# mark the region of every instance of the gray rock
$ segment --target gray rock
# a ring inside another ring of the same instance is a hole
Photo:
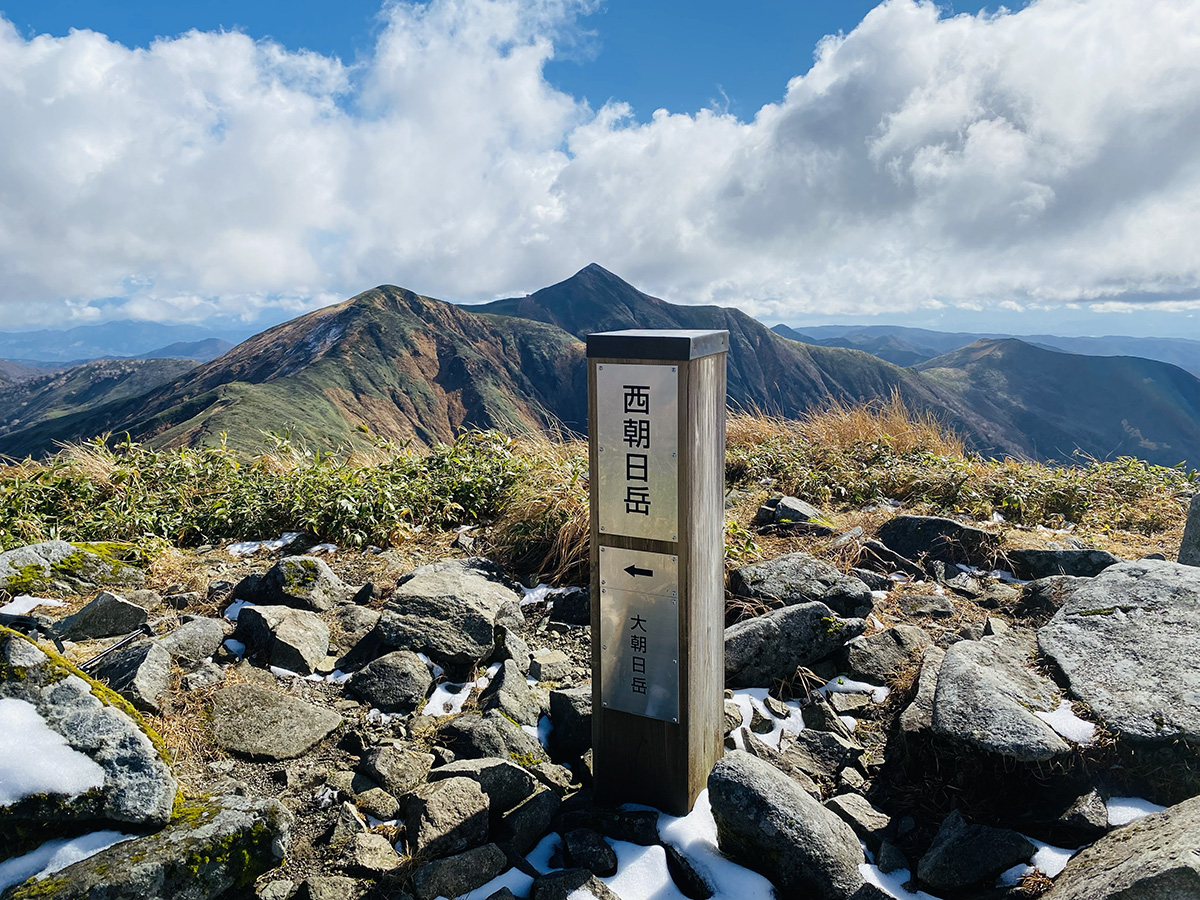
[[[1192,497],[1180,549],[1176,560],[1181,564],[1193,566],[1200,566],[1200,493]]]
[[[883,840],[876,854],[876,865],[885,875],[901,869],[909,869],[909,862],[903,852],[888,840]]]
[[[526,643],[512,630],[500,625],[496,630],[496,641],[493,661],[513,660],[523,674],[528,675],[531,667],[532,655]]]
[[[133,589],[124,591],[122,595],[123,599],[141,606],[148,611],[154,611],[160,608],[163,604],[163,597],[153,590],[133,588]]]
[[[103,658],[93,670],[94,676],[107,682],[110,687],[131,702],[139,711],[157,714],[161,711],[161,701],[170,689],[170,656],[166,649],[154,642],[140,641],[118,650]]]
[[[348,601],[355,595],[355,589],[342,582],[325,561],[317,557],[303,556],[293,556],[281,559],[262,578],[256,587],[257,597],[241,597],[263,605],[279,605],[317,612],[327,611],[340,602]]]
[[[203,662],[193,671],[183,675],[181,684],[184,690],[189,691],[203,690],[219,683],[225,678],[225,671],[218,664],[211,662]]]
[[[68,746],[94,762],[102,786],[71,799],[44,793],[0,807],[0,858],[22,853],[48,838],[94,828],[101,822],[117,830],[166,824],[170,816],[177,786],[165,757],[166,749],[158,749],[142,725],[103,698],[111,694],[60,659],[53,660],[27,638],[10,631],[0,631],[0,700],[27,703]]]
[[[76,613],[61,620],[54,629],[62,640],[82,641],[127,634],[139,630],[148,620],[148,614],[145,608],[109,591],[103,591]]]
[[[531,887],[530,900],[565,900],[569,897],[575,897],[581,900],[590,896],[596,900],[620,900],[614,892],[587,869],[581,868],[571,868],[538,876]]]
[[[509,867],[505,853],[494,844],[486,844],[459,854],[425,864],[416,870],[412,876],[413,890],[418,900],[434,900],[439,897],[460,897],[484,885]]]
[[[523,725],[536,725],[541,713],[541,707],[531,692],[526,678],[515,661],[509,658],[503,662],[500,668],[487,686],[481,693],[479,699],[480,708],[484,710],[497,710]]]
[[[373,833],[360,833],[353,836],[346,850],[346,862],[348,870],[363,876],[377,878],[394,869],[400,864],[401,859],[386,837]]]
[[[1045,900],[1194,900],[1200,896],[1200,797],[1193,797],[1166,810],[1137,820],[1114,831],[1074,856],[1058,878]]]
[[[835,778],[842,769],[859,765],[866,750],[862,745],[844,736],[830,732],[806,728],[797,734],[794,739],[780,755],[784,760],[809,775],[823,776],[830,779]]]
[[[765,562],[733,570],[730,574],[730,589],[734,596],[759,602],[771,609],[816,601],[822,602],[841,616],[865,616],[872,610],[873,602],[870,589],[857,578],[843,574],[840,570],[805,553],[794,553],[774,558]]]
[[[919,562],[924,558],[952,564],[963,564],[988,570],[992,569],[999,552],[999,538],[995,534],[945,518],[907,515],[900,515],[886,522],[877,530],[878,538],[889,548],[907,559]]]
[[[387,792],[381,787],[374,787],[358,794],[355,802],[361,811],[381,821],[388,821],[396,819],[400,809],[400,805],[393,795]]]
[[[164,603],[169,607],[176,610],[183,610],[197,606],[202,602],[204,595],[198,591],[178,591],[180,592],[168,593],[164,598]]]
[[[366,750],[360,767],[362,772],[373,779],[393,796],[400,797],[415,789],[424,782],[431,769],[434,759],[432,755],[396,745],[386,744]]]
[[[490,811],[497,815],[515,808],[534,793],[536,785],[534,777],[520,766],[509,760],[484,759],[458,760],[430,771],[428,776],[430,783],[448,778],[469,778],[475,781],[488,798]]]
[[[295,894],[297,886],[294,882],[288,879],[281,879],[268,882],[257,888],[255,894],[258,900],[289,900]]]
[[[50,896],[88,900],[137,900],[173,897],[208,900],[233,889],[248,889],[257,877],[282,861],[293,821],[290,813],[276,800],[259,800],[230,796],[198,805],[185,817],[154,834],[112,846],[41,881],[30,880],[5,895],[6,900],[29,900]]]
[[[561,650],[550,650],[532,658],[529,671],[530,677],[538,681],[561,681],[570,676],[572,667],[570,661]]]
[[[858,840],[849,826],[827,810],[771,765],[737,750],[718,761],[708,778],[709,797],[718,834],[718,845],[723,854],[770,879],[783,895],[848,898],[865,883],[857,867],[864,861]]]
[[[1122,560],[1107,551],[1092,549],[1073,549],[1059,550],[1037,549],[1015,549],[1004,552],[1010,569],[1016,577],[1025,580],[1033,580],[1053,576],[1093,577]]]
[[[1031,633],[1014,630],[1007,635],[955,643],[947,651],[939,673],[932,711],[933,731],[963,745],[1021,762],[1045,761],[1069,752],[1071,746],[1033,711],[1051,712],[1058,707],[1059,695],[1054,683],[1028,665],[1034,654],[1035,645]]]
[[[755,736],[748,728],[742,727],[739,733],[744,751],[755,757],[768,763],[784,774],[810,796],[819,799],[822,793],[820,788],[800,765],[787,758]]]
[[[918,677],[917,692],[913,700],[900,716],[901,731],[907,738],[932,728],[933,706],[939,674],[945,655],[945,650],[934,646],[927,649],[923,655],[920,673]]]
[[[933,593],[929,594],[902,593],[898,599],[898,605],[904,614],[911,617],[924,616],[936,618],[946,618],[955,615],[955,609],[950,599],[943,595]]]
[[[422,854],[429,858],[446,856],[466,850],[484,843],[487,839],[489,805],[487,797],[472,779],[459,777],[446,779],[423,785],[407,797],[405,821],[408,850],[411,855]]]
[[[285,606],[264,605],[243,607],[238,617],[237,637],[246,643],[251,652],[263,652],[271,664],[304,675],[311,674],[326,657],[329,647],[329,628],[314,612]]]
[[[887,576],[868,569],[858,568],[852,568],[849,573],[861,581],[872,591],[889,591],[896,586]]]
[[[570,860],[576,866],[587,869],[597,876],[608,877],[617,873],[618,861],[615,851],[601,835],[589,828],[580,828],[567,831],[562,837]]]
[[[387,654],[373,661],[352,676],[350,686],[354,693],[372,706],[386,712],[408,713],[423,706],[433,684],[433,678],[427,665],[412,651],[402,650]]]
[[[917,873],[919,880],[936,891],[958,892],[991,886],[999,874],[1017,864],[1029,860],[1037,849],[1031,842],[1015,831],[974,824],[968,824],[956,809],[944,820],[929,849],[918,862]]]
[[[816,508],[807,502],[791,496],[784,496],[778,501],[773,511],[773,520],[775,524],[802,523],[823,519],[823,514]]]
[[[1053,576],[1033,581],[1022,587],[1013,609],[1013,615],[1031,625],[1038,626],[1046,624],[1061,607],[1076,589],[1086,584],[1086,580],[1068,576]]]
[[[870,682],[887,683],[916,655],[921,653],[933,643],[924,629],[909,625],[899,625],[881,632],[857,638],[847,646],[847,659],[851,674]]]
[[[170,655],[197,663],[215,654],[220,648],[226,638],[225,627],[219,620],[203,617],[196,617],[190,619],[166,636],[158,640],[158,644],[164,648]]]
[[[829,607],[819,601],[784,607],[767,615],[739,622],[725,630],[725,673],[727,686],[735,688],[750,687],[769,687],[774,679],[790,680],[798,666],[809,666],[839,649],[846,641],[861,634],[866,627],[863,619],[838,619]]]
[[[440,730],[442,740],[459,758],[474,759],[492,757],[511,760],[549,762],[548,757],[539,742],[499,713],[494,711],[482,716],[474,713],[461,714],[448,721]]]
[[[223,749],[254,759],[278,760],[295,758],[307,752],[341,725],[342,718],[330,710],[307,703],[266,687],[249,684],[234,684],[221,689],[214,695],[212,722],[214,740]]]
[[[367,824],[353,803],[343,801],[339,807],[337,816],[328,836],[330,846],[337,850],[341,850],[348,846],[356,835],[368,832]]]
[[[463,666],[490,658],[495,651],[496,625],[518,630],[524,621],[519,604],[520,596],[494,563],[481,557],[463,560],[448,560],[421,567],[400,580],[375,630],[382,646],[424,652],[442,666]]]
[[[1195,652],[1200,633],[1200,568],[1165,561],[1145,560],[1114,565],[1076,590],[1049,623],[1038,631],[1038,646],[1065,673],[1072,694],[1087,703],[1114,733],[1132,740],[1165,743],[1179,740],[1200,741],[1200,656]]]
[[[550,592],[547,597],[547,601],[553,601],[549,617],[551,622],[559,622],[574,626],[589,626],[591,622],[591,612],[590,593],[589,589],[566,589]]]
[[[867,540],[862,543],[863,553],[860,559],[860,565],[864,567],[874,569],[886,574],[903,573],[919,579],[927,574],[923,568],[908,558],[896,552],[878,540]]]
[[[377,626],[380,615],[378,611],[353,604],[343,604],[338,607],[334,617],[337,628],[337,643],[342,652],[347,652],[370,633]]]
[[[504,815],[498,830],[500,839],[512,847],[516,853],[523,856],[529,853],[549,830],[561,804],[558,794],[552,790],[542,790],[532,795],[521,804]]]
[[[878,852],[882,842],[891,829],[892,824],[891,817],[878,809],[858,793],[849,793],[836,796],[825,802],[824,806],[838,815],[873,852]]]
[[[0,553],[0,588],[14,595],[22,593],[30,594],[51,591],[81,593],[98,585],[109,584],[144,584],[145,576],[140,569],[100,555],[82,547],[58,540],[29,545]]]
[[[297,900],[354,900],[360,895],[359,884],[357,880],[351,877],[336,875],[314,875],[307,879],[298,893]]]

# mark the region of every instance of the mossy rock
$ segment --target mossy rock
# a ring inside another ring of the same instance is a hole
[[[0,588],[13,595],[52,592],[80,591],[103,585],[140,585],[145,583],[145,557],[134,545],[114,542],[92,542],[70,543],[63,541],[49,541],[18,548],[0,553]]]

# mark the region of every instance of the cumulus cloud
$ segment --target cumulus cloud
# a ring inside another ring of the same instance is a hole
[[[14,325],[115,315],[181,320],[311,308],[386,281],[450,299],[483,299],[541,287],[594,260],[653,293],[681,302],[730,302],[764,317],[950,308],[1015,310],[1084,303],[1099,311],[1167,299],[1184,305],[1200,295],[1200,155],[1200,22],[1192,0],[1037,0],[1017,13],[945,16],[930,2],[886,0],[847,35],[826,38],[772,103],[744,122],[718,109],[658,114],[641,124],[617,101],[596,111],[546,82],[543,65],[577,36],[576,19],[595,5],[571,0],[432,0],[428,4],[390,3],[374,53],[355,66],[233,33],[194,33],[131,50],[89,31],[27,40],[0,18],[0,317]]]

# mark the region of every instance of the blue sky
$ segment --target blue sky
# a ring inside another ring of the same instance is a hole
[[[389,281],[444,299],[472,302],[533,291],[596,261],[646,291],[676,302],[734,304],[770,323],[891,322],[952,330],[1200,336],[1200,265],[1194,238],[1200,224],[1200,25],[1193,0],[1043,0],[994,6],[921,2],[635,2],[624,0],[431,0],[421,3],[111,3],[0,1],[0,236],[0,329],[76,324],[122,317],[258,327]]]

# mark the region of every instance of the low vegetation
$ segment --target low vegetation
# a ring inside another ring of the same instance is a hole
[[[44,539],[131,541],[154,537],[182,547],[298,531],[346,547],[399,544],[420,533],[487,524],[488,549],[518,572],[535,572],[550,580],[580,579],[587,568],[587,442],[572,438],[508,437],[493,431],[463,433],[457,440],[425,451],[378,440],[370,451],[315,452],[285,435],[272,435],[265,453],[248,459],[227,448],[154,450],[128,442],[111,447],[101,440],[67,447],[51,459],[0,464],[0,550]],[[840,524],[870,506],[896,501],[911,511],[1003,521],[1002,527],[1064,528],[1145,550],[1149,540],[1169,538],[1182,527],[1187,499],[1200,488],[1198,474],[1125,457],[1112,460],[1078,459],[1055,465],[981,458],[933,418],[913,413],[896,398],[886,404],[833,405],[798,421],[751,414],[732,414],[727,433],[727,481],[751,507],[773,491],[794,495],[824,508]],[[731,558],[754,556],[755,538],[741,509],[730,514]]]

